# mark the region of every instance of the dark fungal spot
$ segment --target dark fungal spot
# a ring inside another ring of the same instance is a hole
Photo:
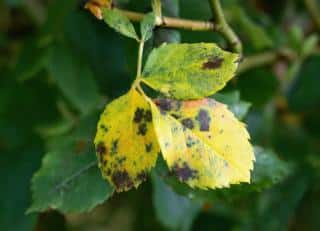
[[[133,183],[130,177],[129,176],[128,172],[125,170],[121,171],[117,171],[114,173],[113,174],[111,178],[112,178],[112,181],[116,187],[116,190],[119,191],[123,190],[124,189],[128,189],[132,187],[133,185]]]
[[[143,171],[144,172],[140,172],[137,176],[137,178],[136,176],[137,180],[138,180],[142,182],[143,182],[147,180],[147,173]]]
[[[168,99],[157,99],[155,102],[155,104],[159,107],[161,111],[170,111],[172,107],[172,103],[171,105],[172,100]]]
[[[141,123],[140,125],[139,123],[138,130],[137,134],[139,135],[143,135],[142,136],[146,135],[147,129],[147,124],[145,123]]]
[[[177,164],[176,163],[173,167],[173,171],[176,176],[179,180],[184,182],[190,180],[188,179],[193,179],[197,177],[197,175],[198,171],[190,168],[190,166],[185,162],[184,162],[182,167]]]
[[[111,154],[116,154],[118,149],[118,140],[114,140],[112,143],[111,148]]]
[[[186,142],[187,147],[189,148],[193,146],[195,143],[196,145],[196,142],[192,137],[188,136]]]
[[[106,153],[107,149],[104,144],[103,142],[99,142],[96,146],[96,153],[99,155],[100,159],[101,161],[102,159],[102,155]]]
[[[146,110],[148,111],[145,111],[144,117],[146,122],[151,122],[152,120],[152,114],[150,110]]]
[[[135,112],[133,121],[137,123],[140,123],[142,121],[144,114],[144,109],[140,108],[137,108]]]
[[[108,132],[108,129],[106,125],[102,124],[100,126],[100,130],[101,128],[104,132]]]
[[[191,118],[185,118],[187,119],[183,119],[181,122],[183,125],[184,126],[190,129],[193,129],[194,128],[194,124]]]
[[[208,60],[207,62],[203,63],[202,68],[203,69],[213,69],[220,68],[224,60],[223,58],[219,57],[215,56],[217,57],[214,57]]]
[[[146,152],[150,152],[152,149],[152,145],[154,144],[150,143],[145,145],[145,150]]]
[[[208,111],[204,110],[205,109],[200,109],[200,110],[196,118],[197,122],[198,121],[200,125],[200,131],[209,131],[210,125],[210,119],[211,121]]]
[[[116,159],[118,160],[116,161],[120,164],[118,165],[122,165],[126,160],[126,157],[125,156],[121,158]]]

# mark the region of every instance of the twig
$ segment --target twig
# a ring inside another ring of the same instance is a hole
[[[305,5],[311,16],[318,29],[320,29],[320,11],[318,3],[314,0],[304,0]]]
[[[170,28],[174,28],[190,30],[197,31],[214,31],[216,27],[214,23],[209,21],[201,21],[184,19],[171,17],[167,17],[163,16],[156,23],[157,26]],[[141,21],[145,15],[146,14],[125,10],[121,9],[117,9],[131,20],[137,22]]]
[[[209,0],[210,5],[213,13],[214,14],[214,18],[216,22],[216,31],[220,32],[226,39],[228,42],[233,51],[237,52],[242,55],[242,44],[239,38],[228,24],[226,21],[221,5],[219,0]]]

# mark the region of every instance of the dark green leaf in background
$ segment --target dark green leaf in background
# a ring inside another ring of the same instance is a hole
[[[97,161],[92,141],[97,115],[80,122],[80,127],[70,134],[56,139],[50,143],[48,152],[43,159],[41,168],[37,171],[33,177],[32,181],[33,203],[27,212],[38,212],[50,209],[57,209],[64,212],[80,212],[89,211],[106,200],[113,192],[112,187],[105,182],[102,178],[97,165]]]
[[[73,54],[65,45],[57,44],[51,48],[49,57],[48,66],[47,66],[49,74],[53,79],[66,97],[75,107],[83,113],[89,113],[94,109],[98,107],[101,100],[100,96],[98,92],[98,88],[94,80],[92,73],[87,64],[73,56]]]
[[[160,176],[154,174],[152,175],[153,189],[153,201],[156,214],[158,218],[164,226],[173,230],[189,230],[195,217],[199,212],[201,208],[201,204],[197,202],[193,201],[186,197],[179,195],[175,192],[162,180]]]

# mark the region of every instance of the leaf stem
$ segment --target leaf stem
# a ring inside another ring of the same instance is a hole
[[[142,63],[143,55],[144,45],[144,41],[141,40],[139,43],[138,59],[137,64],[137,71],[136,78],[139,79],[141,75],[142,69]]]
[[[216,22],[216,31],[220,32],[225,38],[228,42],[233,51],[238,52],[236,53],[242,54],[242,44],[240,40],[236,34],[228,24],[225,18],[221,5],[220,0],[209,0],[210,5]]]

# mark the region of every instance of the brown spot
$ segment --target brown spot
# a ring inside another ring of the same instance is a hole
[[[107,148],[105,146],[103,142],[99,142],[96,146],[96,153],[99,155],[100,159],[101,161],[102,159],[102,155],[106,153],[107,152]]]
[[[220,68],[224,60],[225,59],[215,56],[217,57],[214,57],[208,60],[207,62],[203,63],[202,68],[203,69],[213,69]]]
[[[194,124],[191,118],[185,118],[187,119],[183,119],[181,122],[183,125],[184,126],[190,129],[193,129],[194,128]]]
[[[144,109],[140,108],[137,108],[135,112],[133,121],[137,123],[140,123],[142,121],[144,114]]]
[[[147,173],[143,171],[144,172],[140,172],[137,176],[137,180],[138,180],[142,182],[146,181],[147,179]]]
[[[146,122],[151,122],[152,120],[152,114],[150,110],[147,110],[145,113],[144,117]]]
[[[182,167],[178,166],[178,164],[175,164],[173,167],[173,171],[176,176],[179,180],[184,182],[194,178],[197,176],[197,172],[199,171],[191,169],[189,166],[186,162],[184,162]]]
[[[146,135],[147,130],[147,126],[146,123],[141,123],[140,125],[139,123],[138,130],[137,134],[139,135],[143,135],[142,136]]]
[[[128,172],[125,170],[121,171],[118,171],[114,173],[113,173],[112,177],[112,181],[116,187],[117,192],[118,191],[122,191],[122,190],[131,188],[133,185],[133,183],[130,177],[129,176]]]
[[[211,121],[208,111],[204,110],[205,109],[200,109],[200,110],[196,118],[197,122],[198,121],[200,125],[200,131],[209,131],[210,127],[210,121]]]
[[[146,152],[150,152],[152,149],[152,143],[147,144],[145,146],[145,150]]]

